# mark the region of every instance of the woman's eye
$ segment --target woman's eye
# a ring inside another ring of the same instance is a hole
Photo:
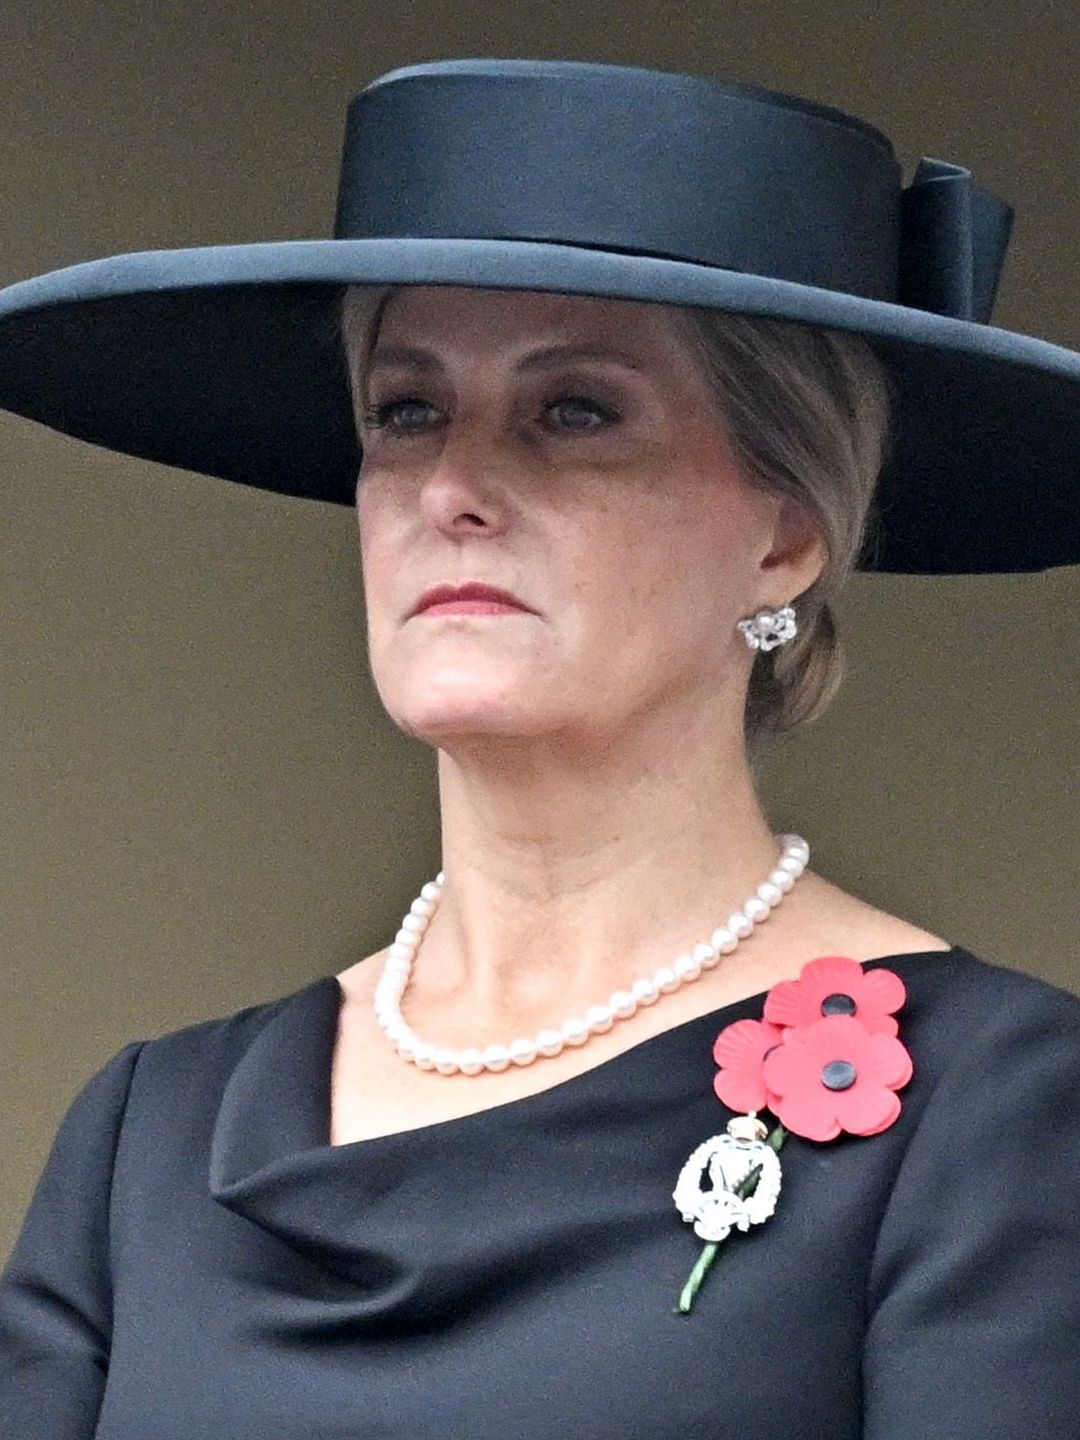
[[[371,429],[384,429],[398,435],[411,432],[418,428],[406,420],[399,423],[402,411],[433,410],[437,408],[418,397],[408,396],[388,400],[365,409],[363,417],[365,425]],[[581,414],[590,414],[594,418],[585,425],[574,421],[555,427],[575,433],[589,433],[618,418],[613,411],[582,395],[567,395],[548,402],[544,407],[545,412],[560,411]]]
[[[594,417],[599,417],[599,424],[582,425],[574,423],[567,427],[572,430],[582,432],[594,430],[616,419],[615,413],[584,396],[571,395],[553,400],[545,409],[552,410],[564,408],[576,410],[580,413],[591,412]]]
[[[397,432],[401,427],[391,423],[401,408],[432,409],[427,403],[416,397],[405,397],[391,400],[366,408],[364,414],[364,422],[370,429],[386,429]]]

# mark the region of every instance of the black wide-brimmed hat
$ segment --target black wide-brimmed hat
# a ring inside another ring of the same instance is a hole
[[[958,165],[925,157],[906,186],[889,139],[861,119],[801,98],[709,78],[634,67],[563,61],[468,59],[411,65],[380,76],[353,99],[347,119],[334,238],[142,252],[76,265],[0,289],[0,406],[97,445],[281,493],[352,506],[360,459],[339,324],[339,302],[345,285],[442,285],[556,292],[719,309],[854,332],[866,337],[889,370],[894,394],[893,430],[861,569],[914,573],[1029,571],[1080,561],[1080,354],[988,324],[1013,218],[1013,210]]]

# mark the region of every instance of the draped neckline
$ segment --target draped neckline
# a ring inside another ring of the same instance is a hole
[[[325,975],[267,1006],[268,1017],[243,1048],[224,1084],[209,1143],[208,1186],[211,1201],[246,1225],[280,1278],[272,1306],[276,1325],[286,1308],[289,1328],[312,1339],[334,1320],[382,1334],[420,1332],[509,1292],[588,1254],[599,1262],[630,1233],[681,1237],[670,1189],[687,1155],[703,1138],[722,1129],[726,1113],[713,1092],[712,1044],[720,1027],[742,1017],[759,1017],[766,991],[746,997],[649,1036],[604,1061],[539,1091],[450,1119],[338,1145],[329,1144],[332,1058],[345,991],[337,975]],[[888,966],[908,982],[913,1011],[935,1002],[933,998],[966,953],[956,945],[947,950],[911,952],[863,961],[865,970]]]

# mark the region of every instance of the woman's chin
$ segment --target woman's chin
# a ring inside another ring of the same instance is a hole
[[[436,741],[455,736],[511,736],[543,733],[557,717],[546,717],[543,699],[525,692],[519,684],[511,688],[473,681],[424,687],[422,691],[394,696],[382,695],[383,703],[394,723],[407,733]]]

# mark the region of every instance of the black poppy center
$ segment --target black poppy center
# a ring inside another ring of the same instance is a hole
[[[836,1015],[853,1015],[857,1008],[854,999],[849,995],[842,993],[834,993],[824,998],[821,1004],[821,1012],[823,1016]]]
[[[834,1091],[846,1090],[854,1084],[857,1076],[855,1068],[850,1062],[843,1060],[834,1060],[823,1067],[821,1074],[821,1080],[825,1087]]]

